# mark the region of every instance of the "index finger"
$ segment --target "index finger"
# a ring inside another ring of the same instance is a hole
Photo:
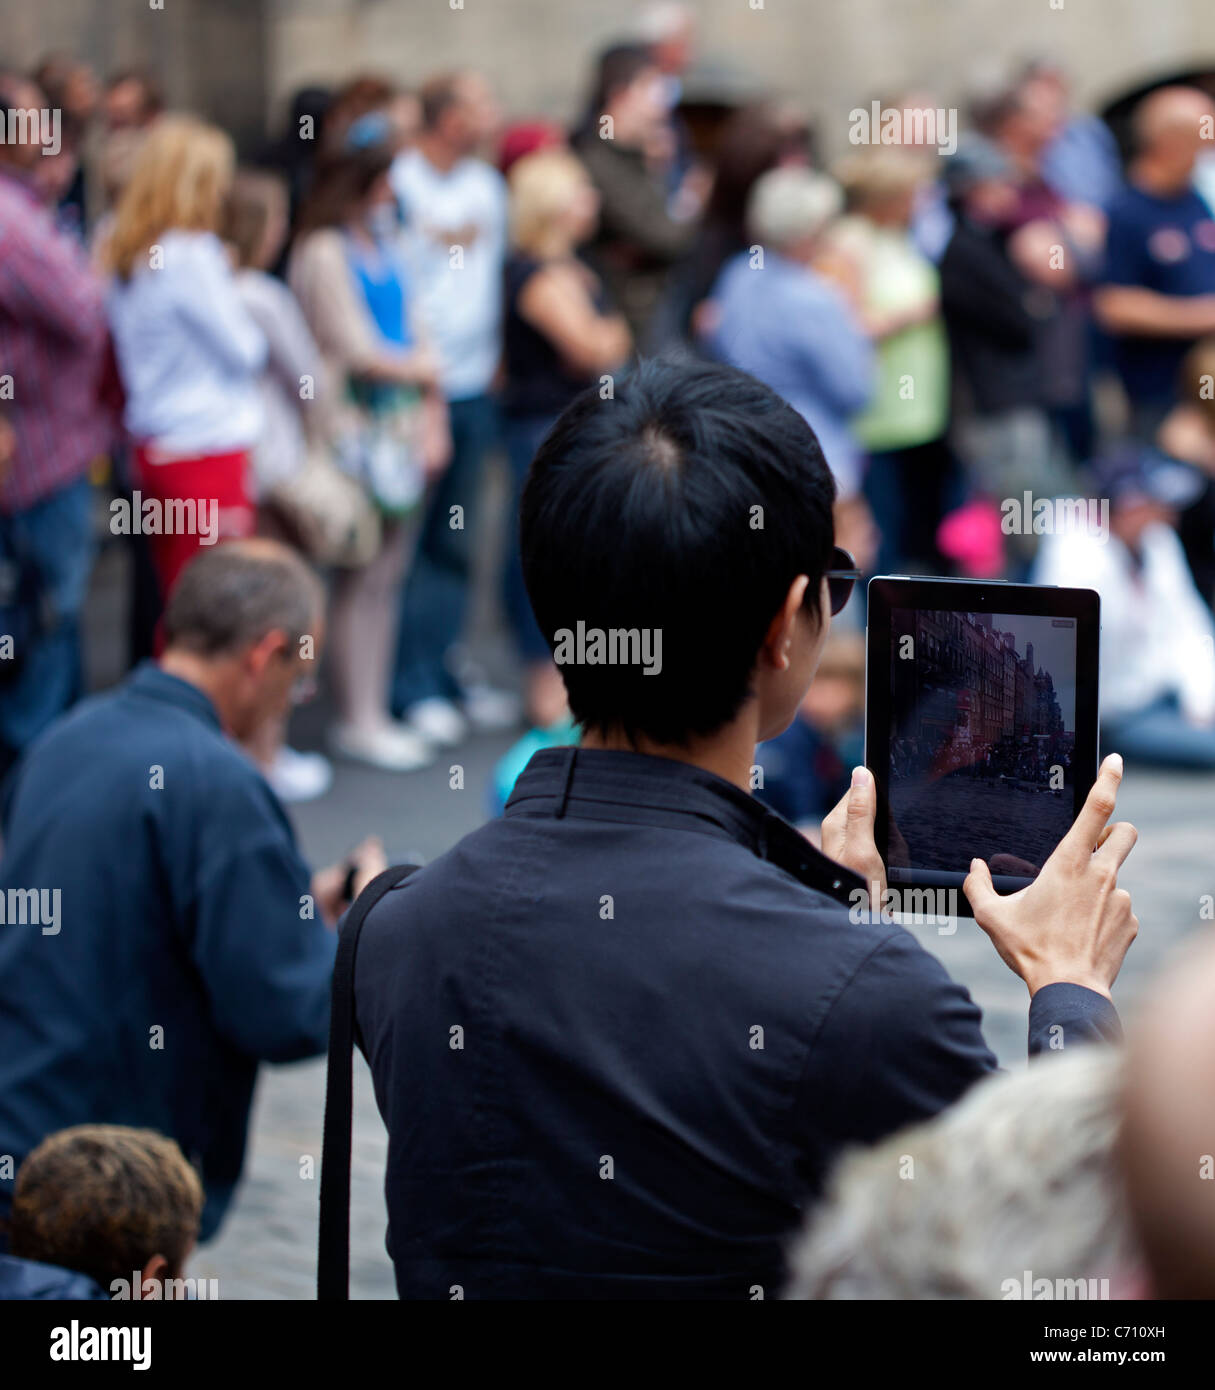
[[[1122,757],[1111,753],[1102,763],[1096,779],[1074,824],[1060,843],[1060,848],[1086,856],[1093,853],[1103,830],[1115,809],[1117,792],[1122,778],[1123,768]]]

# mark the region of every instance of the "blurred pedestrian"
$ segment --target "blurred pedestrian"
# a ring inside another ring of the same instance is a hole
[[[0,458],[0,624],[12,648],[0,665],[0,764],[8,765],[82,690],[79,622],[93,559],[91,464],[111,446],[115,421],[100,397],[108,342],[102,287],[86,265],[79,247],[58,230],[36,193],[35,174],[43,153],[39,142],[0,143],[0,364],[5,382],[3,418],[7,443]],[[25,79],[0,72],[0,110],[38,110],[46,104],[42,93]]]
[[[134,444],[133,481],[143,500],[158,507],[162,525],[148,537],[163,603],[181,571],[200,546],[254,534],[257,519],[251,479],[251,453],[266,425],[258,382],[267,360],[267,341],[241,302],[229,256],[218,235],[234,171],[234,148],[224,132],[187,115],[163,116],[149,132],[118,207],[102,256],[113,277],[108,298],[108,312],[126,398],[125,425]]]
[[[509,727],[518,719],[518,702],[491,688],[475,671],[455,669],[454,657],[467,617],[474,540],[478,534],[483,475],[489,453],[500,443],[500,425],[493,387],[501,356],[503,269],[506,246],[506,191],[502,176],[482,157],[497,137],[502,115],[488,82],[474,71],[459,71],[430,78],[421,88],[422,128],[412,148],[396,156],[390,178],[401,209],[421,307],[439,357],[439,383],[450,410],[451,462],[429,498],[402,605],[393,689],[393,706],[422,738],[442,747],[460,742],[469,727]]]
[[[685,261],[674,269],[651,331],[651,342],[665,350],[684,349],[697,338],[697,315],[725,262],[750,244],[746,226],[747,203],[754,184],[769,169],[789,165],[808,165],[811,161],[812,132],[804,115],[795,107],[764,102],[742,107],[727,119],[716,147],[711,189]]]
[[[324,591],[306,565],[287,548],[258,539],[205,550],[184,569],[165,610],[165,654],[65,716],[23,761],[5,804],[1,891],[31,890],[41,910],[0,932],[0,1150],[20,1163],[49,1133],[84,1122],[127,1123],[152,1128],[178,1141],[207,1189],[200,1238],[216,1233],[241,1173],[258,1062],[314,1057],[326,1047],[335,936],[330,929],[354,892],[385,866],[378,842],[365,842],[348,861],[310,875],[285,812],[252,762],[236,744],[287,708],[321,657]],[[8,1214],[13,1181],[0,1173],[0,1216]]]
[[[505,436],[513,479],[510,536],[504,589],[509,616],[528,669],[527,714],[533,724],[545,728],[564,716],[566,705],[564,687],[553,664],[548,642],[536,626],[523,582],[518,537],[519,500],[530,463],[538,445],[563,409],[579,392],[622,367],[632,344],[625,319],[610,306],[603,284],[576,255],[595,230],[599,198],[578,158],[566,151],[551,151],[525,156],[512,167],[510,178],[512,252],[506,263],[505,379],[503,398]]]
[[[439,366],[422,324],[416,280],[402,254],[389,175],[393,159],[392,147],[382,141],[332,157],[322,166],[302,211],[289,264],[288,281],[323,357],[325,373],[338,400],[334,439],[343,467],[360,482],[382,516],[382,540],[370,562],[338,571],[330,614],[331,672],[338,715],[330,740],[341,755],[390,770],[411,771],[431,761],[430,746],[420,733],[392,719],[390,709],[392,666],[403,582],[413,560],[429,484],[444,470],[450,454],[446,407],[439,390]]]
[[[726,263],[712,292],[706,344],[714,357],[753,374],[787,400],[812,427],[843,499],[859,497],[861,484],[861,452],[850,421],[870,400],[874,386],[875,355],[853,304],[838,283],[815,268],[825,246],[825,232],[842,207],[840,187],[826,175],[791,166],[770,171],[756,182],[749,202],[748,227],[757,249],[742,251]]]
[[[1176,399],[1178,372],[1186,352],[1200,337],[1215,333],[1215,217],[1193,186],[1196,161],[1205,147],[1203,129],[1215,120],[1215,102],[1195,88],[1166,86],[1145,98],[1136,109],[1133,128],[1135,149],[1126,184],[1110,205],[1105,269],[1093,304],[1100,324],[1115,338],[1115,362],[1131,406],[1133,426],[1141,439],[1149,440]]]
[[[871,401],[852,423],[858,440],[869,453],[863,488],[882,537],[875,568],[882,573],[940,572],[942,561],[934,537],[946,509],[953,480],[953,459],[946,440],[949,405],[949,349],[941,311],[938,269],[916,247],[909,231],[916,196],[931,168],[887,147],[877,146],[858,152],[838,168],[849,212],[826,235],[830,250],[855,266],[861,319],[876,347],[876,381]]]
[[[941,294],[953,365],[952,438],[967,469],[972,489],[990,505],[1031,490],[1035,496],[1054,497],[1059,474],[1051,461],[1051,429],[1046,411],[1043,366],[1039,353],[1041,324],[1056,311],[1052,293],[1043,286],[1033,287],[1009,244],[1018,202],[1018,186],[1011,160],[992,143],[978,135],[964,138],[949,163],[947,174],[956,227],[941,262]],[[1033,535],[1012,536],[1013,562],[1023,566],[1034,553]]]
[[[1166,767],[1215,769],[1215,626],[1211,611],[1198,594],[1175,529],[1179,510],[1193,501],[1201,485],[1194,469],[1157,457],[1151,447],[1132,442],[1096,463],[1092,494],[1108,502],[1108,536],[1102,526],[1044,535],[1033,574],[1036,583],[1096,589],[1101,598],[1101,711],[1103,744],[1127,758]]]
[[[223,236],[235,255],[237,289],[246,310],[268,341],[267,363],[259,381],[265,423],[252,457],[252,478],[260,531],[281,537],[284,531],[273,508],[273,499],[297,483],[305,469],[310,447],[324,448],[329,389],[318,347],[290,290],[267,270],[279,257],[288,229],[288,195],[286,181],[271,173],[251,169],[238,171],[228,202]],[[324,794],[332,781],[332,767],[322,754],[298,752],[286,743],[286,719],[272,719],[248,746],[279,798],[285,802],[307,801]]]
[[[690,216],[676,217],[669,208],[666,175],[673,149],[666,85],[648,47],[621,44],[605,51],[599,59],[594,86],[584,118],[571,141],[599,191],[601,206],[599,227],[587,257],[602,277],[613,300],[624,313],[635,343],[644,351],[648,345],[647,333],[672,269],[692,245],[695,224]]]

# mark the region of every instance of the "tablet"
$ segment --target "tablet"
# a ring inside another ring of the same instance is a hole
[[[1099,596],[1091,590],[980,581],[878,576],[869,581],[866,677],[866,764],[874,774],[878,790],[877,845],[887,867],[891,911],[936,917],[974,915],[961,887],[974,856],[986,860],[997,892],[1010,893],[1028,885],[1074,821],[1096,777],[1098,757]]]

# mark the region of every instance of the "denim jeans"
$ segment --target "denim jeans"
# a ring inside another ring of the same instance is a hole
[[[437,697],[455,699],[462,693],[444,661],[448,648],[461,638],[467,609],[473,541],[480,503],[485,459],[499,439],[498,409],[493,397],[485,395],[449,403],[453,456],[429,499],[413,564],[403,592],[392,695],[393,710],[401,712],[422,699]],[[463,529],[451,527],[451,507],[463,508]]]
[[[83,477],[20,512],[0,517],[0,632],[13,638],[11,670],[0,669],[0,757],[10,762],[81,694],[83,683],[79,624],[95,553],[91,522],[92,486]]]
[[[1127,760],[1167,767],[1215,771],[1215,728],[1192,725],[1186,721],[1175,698],[1168,695],[1139,711],[1105,722],[1102,732],[1102,753],[1119,752]]]

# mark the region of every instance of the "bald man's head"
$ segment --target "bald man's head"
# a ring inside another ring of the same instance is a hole
[[[1143,99],[1135,111],[1133,129],[1138,157],[1190,169],[1202,148],[1215,149],[1215,102],[1203,92],[1193,87],[1173,86],[1159,89]]]
[[[1215,1298],[1215,943],[1208,932],[1163,978],[1139,1021],[1127,1061],[1121,1148],[1134,1220],[1150,1265],[1155,1296],[1166,1298]]]

